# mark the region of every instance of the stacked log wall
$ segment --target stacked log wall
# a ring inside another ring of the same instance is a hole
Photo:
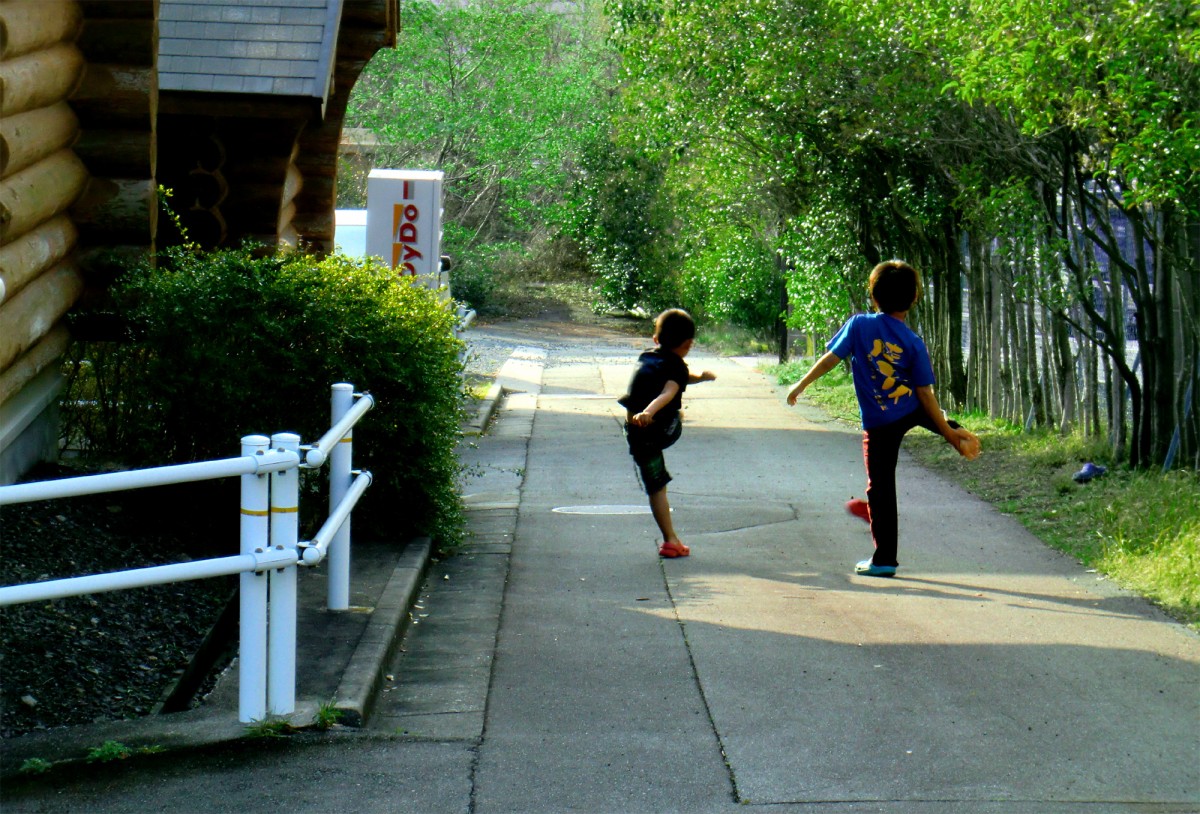
[[[82,294],[84,283],[76,261],[78,233],[68,211],[88,185],[88,171],[73,149],[79,133],[79,120],[66,101],[81,82],[85,59],[76,44],[83,16],[77,2],[0,1],[0,483],[12,481],[31,463],[52,453],[56,437],[52,412],[62,383],[57,363],[67,343],[64,315]]]
[[[157,224],[156,125],[158,101],[156,70],[157,48],[156,3],[152,0],[81,0],[82,22],[77,43],[86,65],[79,85],[69,102],[79,119],[82,135],[74,149],[89,170],[91,180],[71,212],[87,250],[82,262],[86,273],[90,256],[111,250],[130,257],[153,248]]]
[[[157,237],[158,140],[161,112],[157,78],[158,0],[0,0],[0,484],[18,477],[34,459],[13,463],[13,449],[38,431],[40,455],[52,454],[57,437],[53,412],[61,382],[60,360],[71,338],[64,317],[80,298],[102,290],[103,281],[89,272],[98,253],[130,257],[153,250]],[[338,146],[349,93],[366,63],[380,48],[395,45],[399,0],[358,0],[344,4],[329,95],[323,107],[288,98],[265,103],[282,114],[265,111],[263,98],[180,94],[166,120],[208,115],[228,123],[212,127],[219,148],[226,139],[248,155],[226,166],[239,186],[238,201],[219,203],[234,210],[235,228],[214,237],[215,246],[230,238],[252,237],[326,252],[333,248]],[[264,118],[273,120],[270,137],[281,142],[250,160],[248,146],[240,143]],[[190,174],[197,166],[163,168]],[[30,430],[22,437],[12,429],[22,424]],[[173,144],[169,156],[188,152]],[[256,119],[253,129],[238,119]]]

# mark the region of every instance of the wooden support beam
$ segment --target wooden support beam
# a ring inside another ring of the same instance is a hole
[[[174,91],[162,91],[159,101],[161,113],[182,116],[211,116],[225,118],[278,119],[282,125],[284,120],[295,120],[301,123],[320,118],[320,101],[314,98],[284,97],[257,94],[201,93]]]
[[[81,11],[75,2],[47,2],[43,0],[10,0],[0,3],[0,60],[10,60],[48,48],[60,42],[74,40],[80,28]]]
[[[308,213],[298,212],[292,220],[292,224],[302,240],[314,242],[333,241],[335,225],[335,217],[332,208],[327,211]]]
[[[6,327],[0,334],[0,370],[5,370],[17,359],[41,340],[77,300],[83,290],[84,282],[80,273],[70,261],[65,261],[27,286],[14,297],[0,304],[0,323]]]
[[[83,131],[74,146],[74,151],[83,161],[92,175],[106,177],[150,177],[154,175],[156,135],[149,130],[92,129]]]
[[[70,103],[77,113],[84,129],[89,129],[99,124],[109,128],[149,129],[154,116],[157,88],[153,68],[88,63],[77,90],[70,96]]]
[[[88,19],[84,21],[77,45],[88,61],[93,62],[152,68],[156,60],[157,26],[152,16],[145,19]]]
[[[303,202],[312,201],[333,201],[336,196],[336,177],[332,175],[310,175],[305,173],[302,193],[297,201],[297,205],[304,209]]]
[[[71,219],[64,214],[56,217],[17,238],[12,242],[0,248],[0,303],[16,295],[16,293],[67,256],[76,244],[77,231]]]
[[[295,229],[289,224],[281,230],[278,237],[278,244],[280,247],[294,250],[298,248],[300,240],[299,236]]]
[[[0,246],[4,246],[22,235],[66,210],[82,192],[88,179],[87,171],[80,159],[69,149],[64,149],[32,166],[0,182]]]
[[[394,26],[396,14],[396,0],[359,0],[344,4],[342,20],[342,27],[360,27],[372,30],[387,30],[390,22]]]
[[[133,20],[153,18],[158,4],[158,0],[79,0],[85,19],[118,19]]]
[[[78,83],[84,66],[83,56],[74,45],[60,44],[50,48],[0,63],[0,118],[52,105],[68,97]]]
[[[284,180],[281,198],[281,202],[285,205],[292,203],[301,190],[304,184],[304,177],[294,163],[287,167],[287,172]]]
[[[0,118],[0,179],[6,178],[36,163],[62,148],[70,146],[78,133],[78,121],[70,107],[64,101],[53,105],[19,114]]]
[[[154,179],[136,179],[93,178],[70,212],[80,231],[90,242],[103,244],[128,243],[149,245],[156,231],[157,221],[157,187]]]
[[[284,235],[295,232],[292,222],[296,213],[296,207],[292,202],[281,208],[277,224],[276,232],[282,239]]]

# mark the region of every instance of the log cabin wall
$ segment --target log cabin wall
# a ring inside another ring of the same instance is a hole
[[[206,248],[235,245],[246,237],[265,244],[332,251],[338,146],[348,96],[364,65],[378,49],[394,45],[399,17],[396,0],[0,0],[0,484],[14,481],[35,462],[58,453],[56,402],[61,387],[60,360],[71,338],[64,316],[81,297],[104,290],[103,255],[133,256],[179,239],[173,230],[159,230],[157,187],[178,189],[173,204],[195,242]]]
[[[240,114],[241,103],[222,103],[221,98],[205,100],[203,109],[192,103],[183,108],[177,100],[168,97],[158,125],[164,147],[159,154],[159,182],[172,192],[172,205],[191,241],[210,248],[237,246],[246,240],[269,246],[282,245],[295,247],[296,241],[285,232],[291,222],[282,223],[280,218],[301,180],[292,176],[298,136],[316,105],[272,102],[260,104],[274,109],[274,115],[266,118]],[[162,241],[176,241],[181,238],[164,227]]]
[[[159,177],[162,185],[175,190],[178,213],[193,240],[207,246],[233,246],[248,238],[267,245],[299,246],[318,252],[332,252],[338,149],[349,94],[367,61],[381,48],[394,46],[399,18],[398,0],[261,0],[256,4],[225,0],[211,0],[202,8],[176,8],[181,4],[171,0],[165,3],[159,34],[165,38],[159,133]],[[255,42],[248,39],[259,26],[270,26],[269,41]],[[225,73],[208,77],[210,63]]]
[[[67,101],[78,86],[84,71],[84,57],[76,43],[83,22],[80,5],[74,2],[9,1],[0,3],[0,483],[11,482],[31,464],[53,454],[57,448],[56,404],[62,381],[57,364],[70,339],[63,317],[83,292],[84,282],[75,258],[78,232],[68,210],[88,185],[88,172],[73,148],[79,136],[79,120]]]
[[[158,207],[156,187],[156,126],[158,99],[156,67],[157,33],[155,0],[82,0],[83,24],[77,44],[86,61],[82,80],[69,101],[80,122],[81,134],[75,149],[92,177],[71,213],[80,232],[81,262],[88,283],[87,292],[98,291],[106,281],[96,278],[89,260],[109,251],[128,256],[141,255],[154,247]]]

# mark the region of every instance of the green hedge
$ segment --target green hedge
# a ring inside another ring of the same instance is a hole
[[[354,466],[372,471],[375,480],[355,516],[377,532],[404,538],[426,533],[445,545],[461,535],[462,513],[457,487],[459,466],[455,452],[462,417],[461,344],[454,336],[453,306],[437,294],[374,265],[337,255],[322,259],[299,253],[265,255],[248,248],[205,253],[178,248],[120,274],[104,306],[125,334],[120,341],[78,343],[73,352],[65,428],[92,458],[143,466],[236,456],[241,436],[289,431],[313,442],[329,425],[330,384],[344,381],[373,394],[378,404],[355,429]],[[312,476],[305,479],[306,505],[313,510],[320,485]]]

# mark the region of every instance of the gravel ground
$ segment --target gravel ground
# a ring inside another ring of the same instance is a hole
[[[234,585],[230,577],[25,604],[0,609],[0,738],[35,730],[140,716],[152,712],[181,675],[233,591]],[[224,553],[206,550],[213,538],[231,539],[213,524],[215,495],[211,490],[175,487],[5,506],[0,511],[2,542],[0,584],[16,584],[181,561]],[[30,481],[78,474],[57,465],[30,473]],[[236,516],[231,515],[232,539],[236,539]]]

